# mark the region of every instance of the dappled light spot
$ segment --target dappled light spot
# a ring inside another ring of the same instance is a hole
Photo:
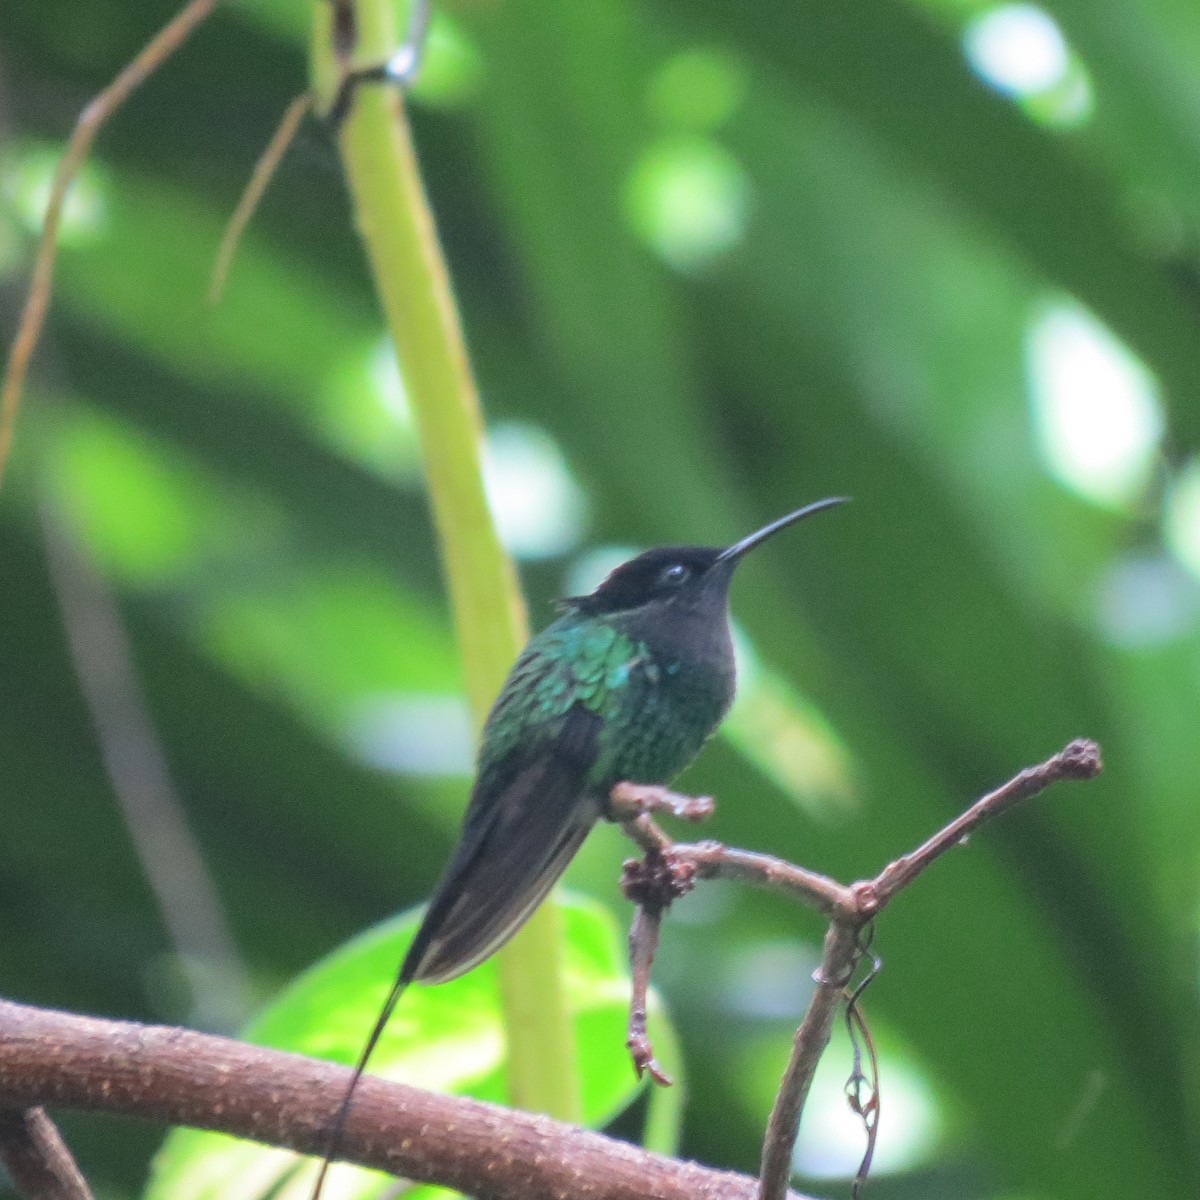
[[[29,235],[40,235],[50,195],[54,174],[63,151],[63,146],[25,143],[9,143],[0,155],[0,197]],[[72,185],[63,209],[59,230],[59,246],[65,248],[92,240],[103,231],[106,223],[108,182],[105,170],[92,159],[84,164]]]
[[[397,481],[416,482],[420,477],[420,447],[391,340],[385,337],[351,350],[338,360],[326,378],[315,407],[321,433],[333,449],[381,477]]]
[[[647,102],[652,115],[664,126],[682,131],[709,132],[726,122],[741,104],[747,89],[747,74],[744,67],[726,51],[713,47],[694,47],[679,52],[668,58],[652,77],[648,88]]]
[[[970,22],[963,31],[963,51],[976,74],[993,88],[1015,99],[1032,118],[1048,125],[1078,125],[1090,117],[1094,104],[1091,84],[1083,64],[1071,50],[1058,24],[1049,13],[1034,4],[1005,4],[988,10]]]
[[[1168,488],[1164,518],[1164,532],[1167,546],[1177,559],[1194,576],[1200,579],[1200,459],[1193,458],[1175,477]]]
[[[945,1126],[933,1088],[915,1062],[887,1037],[873,1017],[880,1062],[881,1109],[887,1115],[880,1121],[878,1143],[871,1171],[875,1177],[911,1170],[928,1162],[936,1150]],[[858,1169],[864,1149],[863,1123],[847,1106],[844,1090],[852,1056],[845,1032],[839,1023],[828,1050],[818,1066],[793,1157],[795,1173],[811,1179],[852,1178]]]
[[[1058,25],[1046,10],[1031,4],[1012,4],[996,7],[981,15],[969,25],[964,35],[964,44],[970,61],[980,76],[998,88],[1017,95],[1045,92],[1064,81],[1069,66],[1069,53],[1066,41]]]
[[[352,708],[345,730],[347,744],[356,757],[375,768],[402,774],[434,776],[471,774],[474,754],[474,736],[468,706],[461,696],[396,692],[363,697]]]
[[[484,455],[484,478],[488,499],[502,543],[516,557],[524,559],[554,558],[576,548],[581,537],[586,506],[585,498],[556,442],[543,429],[528,423],[502,423],[488,430]]]
[[[602,545],[594,548],[579,556],[569,567],[562,594],[573,596],[586,595],[596,588],[613,569],[635,556],[644,548],[627,545]]]
[[[629,222],[639,237],[666,263],[683,273],[699,270],[738,243],[746,232],[752,189],[739,160],[714,140],[702,137],[663,138],[648,147],[630,175],[626,189],[626,210]]]
[[[742,951],[726,970],[733,983],[734,1012],[759,1024],[728,1048],[728,1080],[749,1113],[765,1112],[773,1101],[792,1041],[787,1031],[805,1009],[813,988],[811,974],[820,961],[816,943],[761,942]],[[881,1120],[872,1176],[904,1173],[934,1162],[944,1141],[947,1123],[945,1105],[922,1065],[867,1000],[869,1020],[880,1063]],[[853,1065],[853,1054],[843,1021],[837,1020],[827,1052],[821,1057],[805,1109],[793,1158],[793,1172],[807,1180],[851,1179],[857,1171],[866,1145],[862,1121],[849,1109],[844,1090]]]
[[[1200,587],[1178,563],[1165,556],[1136,556],[1113,562],[1101,581],[1099,595],[1099,615],[1102,628],[1114,643],[1129,647],[1154,645],[1184,636],[1195,628],[1200,611]]]
[[[1026,358],[1035,427],[1041,452],[1050,472],[1067,488],[1100,505],[1123,507],[1139,499],[1150,480],[1165,422],[1156,381],[1146,366],[1093,315],[1073,303],[1063,302],[1044,307],[1032,320],[1026,339]]]
[[[724,1006],[738,1015],[754,1019],[790,1019],[802,1013],[813,992],[813,973],[820,965],[820,949],[817,944],[791,940],[772,940],[740,945],[730,955],[722,970],[726,980],[724,991]]]

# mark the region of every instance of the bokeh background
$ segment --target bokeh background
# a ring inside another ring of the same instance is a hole
[[[589,586],[620,555],[658,541],[725,542],[814,497],[847,492],[855,504],[779,539],[743,568],[734,590],[744,681],[734,716],[683,782],[720,799],[711,835],[851,879],[875,872],[990,787],[1079,734],[1100,739],[1108,766],[1100,782],[1061,788],[975,838],[898,901],[877,932],[885,967],[868,996],[886,1078],[875,1200],[1063,1200],[1197,1194],[1197,914],[1200,640],[1200,12],[1190,0],[1060,0],[1040,6],[953,0],[588,0],[455,0],[439,9],[411,116],[487,406],[489,490],[539,626],[554,596]],[[248,233],[219,308],[203,298],[220,230],[283,105],[305,85],[309,6],[292,0],[232,0],[105,131],[67,214],[56,301],[0,506],[0,992],[17,1000],[230,1031],[300,970],[359,929],[425,897],[452,843],[469,783],[470,734],[404,393],[369,288],[328,131],[307,125]],[[815,959],[821,926],[779,898],[711,885],[672,913],[656,977],[683,1042],[688,1078],[682,1153],[750,1170]],[[77,111],[174,9],[164,0],[55,0],[0,8],[0,323],[11,338],[50,172]],[[849,1055],[835,1042],[797,1152],[798,1184],[818,1195],[845,1195],[862,1140],[839,1100]],[[137,1196],[161,1131],[102,1119],[68,1119],[68,1136],[101,1197]],[[567,880],[628,919],[614,882],[625,847],[605,829],[594,835]]]

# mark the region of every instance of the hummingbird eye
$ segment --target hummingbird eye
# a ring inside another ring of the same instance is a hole
[[[686,580],[690,574],[690,570],[685,564],[675,563],[664,568],[659,575],[659,584],[671,587],[677,586]]]

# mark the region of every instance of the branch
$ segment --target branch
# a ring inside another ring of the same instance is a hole
[[[888,865],[878,877],[865,886],[873,891],[876,911],[880,910],[900,891],[911,883],[938,858],[955,846],[964,844],[970,835],[989,821],[1037,795],[1055,782],[1092,779],[1103,769],[1100,748],[1094,741],[1076,738],[1057,754],[1039,765],[1027,768],[999,788],[984,797],[913,852]],[[869,904],[870,896],[862,898]]]
[[[1078,738],[1045,762],[1026,769],[976,803],[915,850],[888,865],[876,878],[848,886],[772,856],[729,848],[715,842],[674,844],[648,814],[663,811],[693,819],[709,815],[711,800],[692,801],[662,789],[619,784],[610,800],[610,812],[645,853],[643,860],[626,862],[622,886],[637,908],[629,942],[634,965],[629,1044],[638,1073],[647,1068],[660,1083],[644,1022],[645,999],[661,913],[700,879],[724,878],[771,888],[809,905],[829,918],[820,967],[814,977],[817,986],[796,1037],[764,1139],[759,1200],[780,1200],[785,1196],[800,1119],[819,1060],[829,1041],[833,1020],[864,950],[862,932],[890,901],[951,848],[963,844],[981,826],[1059,781],[1091,779],[1102,770],[1100,748],[1092,741]]]
[[[0,477],[2,481],[12,444],[25,377],[42,329],[51,296],[58,228],[70,188],[103,124],[162,63],[175,52],[212,10],[217,0],[190,0],[120,72],[110,84],[90,101],[79,117],[53,180],[28,295],[0,386]]]
[[[858,928],[847,921],[831,920],[826,933],[820,967],[814,975],[816,987],[803,1020],[794,1037],[792,1052],[771,1112],[765,1136],[760,1171],[760,1200],[783,1200],[791,1176],[793,1152],[803,1109],[808,1097],[819,1060],[829,1042],[838,1007],[858,961]]]
[[[857,883],[849,889],[854,901],[853,907],[833,913],[827,933],[821,965],[816,977],[817,988],[794,1042],[792,1055],[775,1103],[764,1142],[759,1200],[782,1200],[786,1193],[799,1122],[817,1064],[827,1045],[838,1000],[852,977],[862,953],[861,931],[894,897],[951,848],[963,844],[969,835],[988,821],[1036,795],[1056,781],[1091,779],[1101,770],[1101,753],[1096,743],[1079,738],[1040,765],[1026,769],[975,804],[913,852],[888,865],[874,880]]]
[[[87,1018],[0,1001],[0,1108],[25,1108],[42,1103],[125,1115],[219,1131],[308,1154],[320,1154],[327,1142],[332,1099],[343,1094],[351,1074],[348,1068],[185,1030]],[[450,1187],[483,1200],[702,1200],[753,1200],[757,1183],[748,1177],[676,1160],[546,1118],[369,1077],[363,1079],[341,1141],[345,1159],[410,1179]]]
[[[19,1195],[29,1200],[93,1200],[91,1192],[56,1127],[42,1108],[33,1107],[25,1109],[0,1109],[0,1160],[7,1169]]]

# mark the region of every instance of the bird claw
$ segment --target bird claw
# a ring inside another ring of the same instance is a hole
[[[709,796],[693,797],[674,792],[664,787],[655,785],[641,785],[628,782],[620,782],[612,789],[611,798],[612,805],[623,820],[656,813],[664,813],[695,823],[702,822],[715,812],[715,802]]]
[[[673,1081],[656,1061],[648,1035],[644,1032],[631,1032],[627,1040],[627,1044],[637,1076],[640,1080],[647,1072],[656,1085],[666,1087],[673,1086]]]
[[[669,847],[666,851],[649,853],[642,859],[629,859],[624,862],[620,886],[627,899],[655,914],[661,914],[673,901],[686,895],[694,888],[697,872],[694,863],[674,853]]]

